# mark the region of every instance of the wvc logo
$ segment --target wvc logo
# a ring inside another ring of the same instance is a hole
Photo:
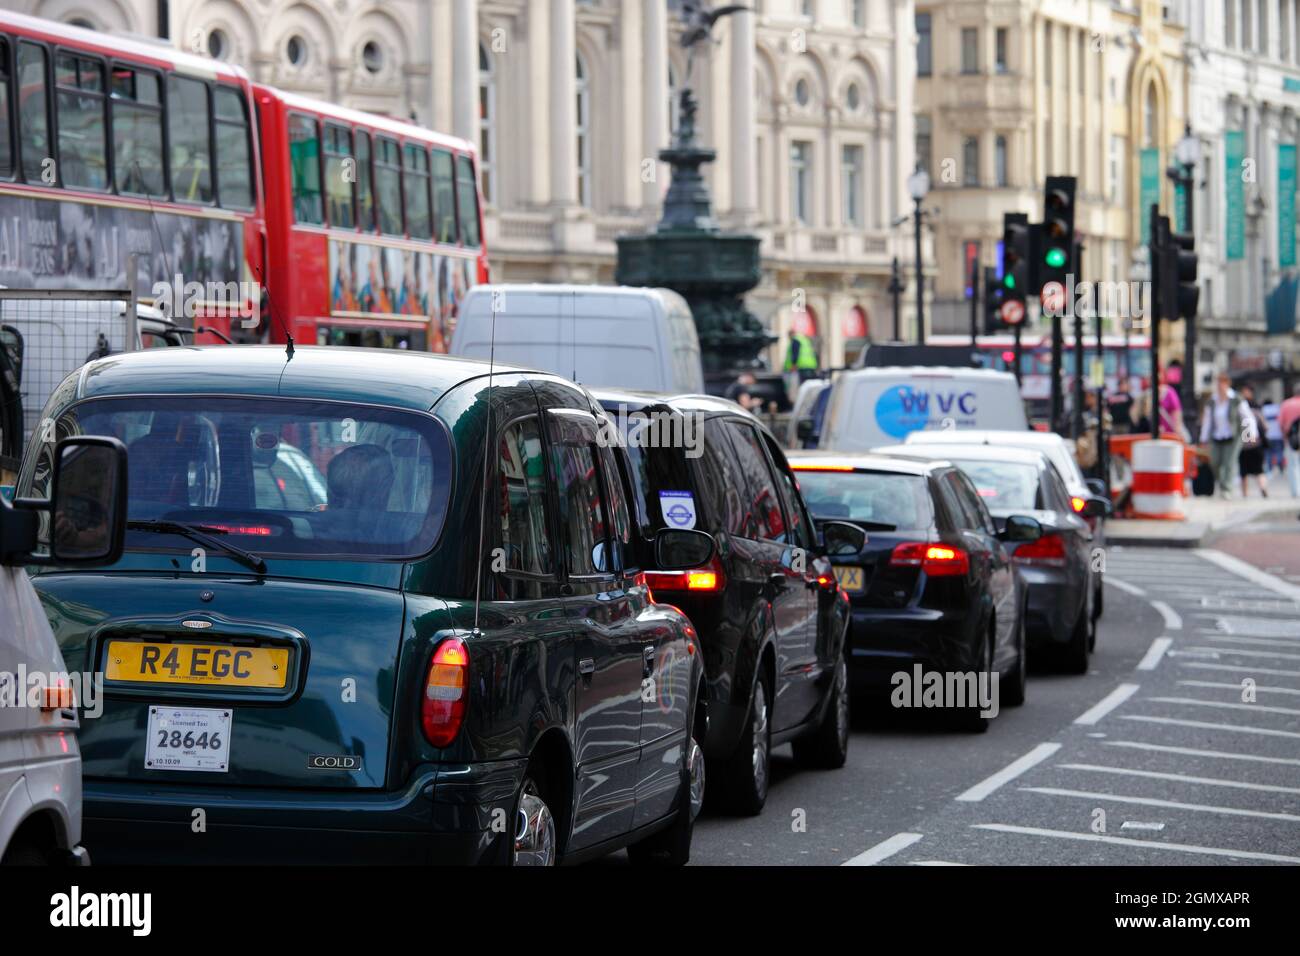
[[[51,898],[50,924],[54,927],[67,928],[90,927],[131,927],[134,936],[148,936],[151,931],[151,893],[81,893],[78,886],[73,885],[68,893],[56,893]]]

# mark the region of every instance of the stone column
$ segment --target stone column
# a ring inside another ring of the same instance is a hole
[[[755,133],[757,104],[755,98],[755,12],[745,11],[731,17],[731,50],[729,99],[731,116],[731,217],[739,224],[752,221],[756,213],[756,138]]]
[[[543,5],[549,7],[550,51],[549,78],[549,126],[554,132],[550,146],[551,170],[551,201],[555,204],[575,204],[577,200],[577,174],[578,158],[576,148],[576,13],[574,0],[549,0]]]
[[[452,68],[452,128],[454,135],[477,144],[479,137],[479,62],[478,7],[477,0],[453,0],[451,40]]]
[[[655,210],[667,185],[667,166],[657,162],[657,152],[669,144],[668,22],[665,0],[642,0],[642,17],[644,58],[642,63],[643,99],[643,133],[642,142],[644,158],[656,158],[656,181],[643,183],[641,199],[643,206]]]
[[[527,68],[526,87],[519,101],[526,113],[521,125],[527,125],[529,149],[527,162],[522,164],[526,172],[526,198],[529,203],[539,206],[547,204],[551,198],[550,180],[551,160],[551,130],[549,103],[549,76],[550,0],[528,0],[528,11],[526,45]]]
[[[618,127],[620,174],[618,178],[617,206],[633,210],[641,204],[641,180],[643,159],[652,158],[653,154],[643,149],[643,90],[645,44],[642,31],[641,0],[621,0],[618,28],[618,63],[620,114],[617,118]]]

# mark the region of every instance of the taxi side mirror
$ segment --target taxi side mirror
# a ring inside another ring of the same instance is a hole
[[[705,565],[714,557],[715,543],[711,535],[704,532],[687,529],[662,529],[655,537],[655,558],[658,569],[666,571],[685,570]]]
[[[17,499],[11,507],[4,503],[0,524],[0,563],[23,564],[92,567],[116,563],[123,553],[126,527],[128,480],[126,447],[118,440],[110,437],[78,436],[61,440],[55,447],[51,499]],[[40,514],[48,514],[50,546],[48,555],[35,554],[39,541]]]

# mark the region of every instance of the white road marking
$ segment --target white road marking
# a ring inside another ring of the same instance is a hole
[[[1284,863],[1300,863],[1300,857],[1175,843],[1170,843],[1154,840],[1133,839],[1106,835],[999,824],[975,824],[973,828],[1025,835],[1155,849],[1245,859]]]
[[[1273,713],[1291,715],[1300,715],[1300,709],[1263,705],[1255,703],[1208,701],[1194,698],[1172,697],[1150,697],[1146,700],[1167,703],[1216,707],[1227,709],[1245,710],[1266,713]]]
[[[1261,570],[1246,562],[1220,551],[1209,549],[1197,549],[1193,552],[1199,557],[1212,562],[1229,571],[1295,601],[1300,601],[1300,587]]]
[[[1121,830],[1133,830],[1160,831],[1164,829],[1165,823],[1155,822],[1125,821],[1121,825]]]
[[[910,865],[923,866],[958,866],[962,867],[969,866],[968,864],[946,861],[931,860],[923,861],[912,861]]]
[[[1221,730],[1231,732],[1256,734],[1270,736],[1280,736],[1300,739],[1300,733],[1280,730],[1207,722],[1141,715],[1123,715],[1123,719],[1128,719],[1147,722],[1204,729]]]
[[[1200,639],[1224,643],[1256,645],[1271,647],[1288,647],[1293,648],[1297,647],[1297,642],[1293,640],[1258,637],[1233,636],[1216,632],[1201,631],[1198,635]]]
[[[1182,630],[1182,619],[1166,602],[1158,600],[1153,600],[1149,602],[1163,617],[1166,628],[1172,630]]]
[[[888,858],[912,845],[922,839],[922,834],[904,832],[893,836],[845,862],[843,866],[872,866]]]
[[[1243,691],[1243,686],[1238,683],[1186,680],[1176,682],[1181,686],[1230,689],[1239,692]],[[1262,693],[1278,693],[1296,695],[1300,695],[1300,689],[1260,685],[1255,685],[1255,691]]]
[[[1112,585],[1129,594],[1142,598],[1146,598],[1146,592],[1141,588],[1118,579],[1114,578],[1110,573],[1103,577],[1104,582]]]
[[[1079,717],[1075,719],[1074,724],[1081,725],[1095,725],[1104,717],[1131,697],[1139,690],[1140,684],[1119,684],[1119,686],[1099,702]]]
[[[1137,666],[1137,670],[1151,671],[1155,670],[1165,653],[1173,642],[1172,638],[1166,636],[1154,639],[1152,645]]]
[[[1300,815],[1211,805],[1184,803],[1153,798],[1117,795],[1091,791],[1080,791],[1061,788],[1043,787],[1021,787],[1022,791],[1054,796],[1075,797],[1087,799],[1184,810],[1300,823]]]
[[[1183,667],[1243,672],[1252,675],[1261,675],[1296,677],[1300,677],[1300,671],[1295,671],[1237,665],[1214,664],[1201,662],[1180,662]]]
[[[1214,648],[1204,647],[1191,647],[1186,650],[1193,652],[1205,652],[1220,655],[1228,655],[1252,657],[1272,658],[1284,660],[1300,660],[1300,654],[1283,653],[1274,651],[1265,651],[1242,649],[1227,647]]]
[[[1006,783],[1014,779],[1055,753],[1062,746],[1058,743],[1042,743],[1004,768],[956,797],[957,802],[976,802],[981,801]]]
[[[1163,780],[1268,792],[1300,794],[1300,788],[1254,783],[1188,775],[1086,764],[1063,763],[1055,765],[1060,768]]]
[[[1190,756],[1252,761],[1266,763],[1300,766],[1300,759],[1281,757],[1226,752],[1129,741],[1106,741],[1105,745]]]

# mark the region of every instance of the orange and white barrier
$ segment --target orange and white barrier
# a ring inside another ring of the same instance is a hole
[[[1153,519],[1184,520],[1184,496],[1185,446],[1180,440],[1147,440],[1133,442],[1132,449],[1133,479],[1131,501],[1134,517]]]

